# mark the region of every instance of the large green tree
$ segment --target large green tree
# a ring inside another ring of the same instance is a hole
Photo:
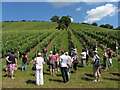
[[[98,26],[99,25],[95,22],[91,24],[94,26]]]
[[[71,22],[71,18],[68,16],[62,16],[58,21],[58,28],[61,29],[66,29],[67,30],[69,25]]]
[[[58,22],[59,18],[59,16],[53,16],[50,20],[53,22]]]

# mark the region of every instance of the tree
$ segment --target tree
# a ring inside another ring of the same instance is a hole
[[[120,26],[119,25],[116,29],[116,30],[120,30]]]
[[[62,16],[60,20],[58,20],[58,26],[61,30],[61,27],[63,30],[63,26],[67,31],[69,25],[71,22],[71,18],[68,16]]]
[[[104,27],[106,25],[103,24],[101,25],[100,26],[100,27]]]
[[[59,16],[53,16],[50,20],[53,22],[58,22],[59,18]]]
[[[94,23],[91,24],[94,26],[98,26],[98,24],[94,22]]]
[[[104,28],[110,28],[111,25],[109,24],[105,24]]]
[[[111,25],[110,28],[111,29],[113,29],[115,27]]]

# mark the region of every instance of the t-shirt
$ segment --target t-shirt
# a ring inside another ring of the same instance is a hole
[[[86,52],[82,52],[81,54],[81,58],[84,59],[86,59]]]
[[[8,59],[8,60],[12,62],[9,64],[16,64],[16,60],[15,62],[16,56],[12,55],[10,55]]]
[[[68,67],[67,62],[68,64],[68,57],[65,55],[61,55],[59,59],[60,63],[61,63],[61,67]]]
[[[71,56],[74,57],[75,53],[74,55],[75,51],[73,50],[71,52]]]
[[[36,61],[36,69],[43,69],[43,65],[44,59],[41,57],[37,57],[33,60]]]
[[[72,58],[68,55],[67,54],[68,62],[71,63],[72,62]]]
[[[26,64],[28,60],[25,56],[24,58],[23,56],[22,61],[25,65]]]
[[[112,58],[112,52],[110,50],[108,53],[108,58]]]
[[[54,59],[56,63],[57,61],[58,63],[58,55],[53,56],[56,58]]]
[[[95,62],[93,65],[94,67],[97,63],[98,61],[100,65],[100,57],[97,55],[96,54],[93,58],[94,63]]]

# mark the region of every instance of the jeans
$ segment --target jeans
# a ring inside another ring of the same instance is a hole
[[[64,84],[65,83],[69,81],[68,72],[68,68],[66,67],[61,67],[61,71]]]
[[[26,64],[24,63],[22,63],[22,70],[26,70]]]

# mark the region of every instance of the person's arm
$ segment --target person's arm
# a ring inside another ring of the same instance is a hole
[[[9,58],[9,56],[7,56],[6,59],[10,64],[12,61],[9,61],[8,57]]]
[[[15,58],[16,66],[17,64],[17,58]]]

